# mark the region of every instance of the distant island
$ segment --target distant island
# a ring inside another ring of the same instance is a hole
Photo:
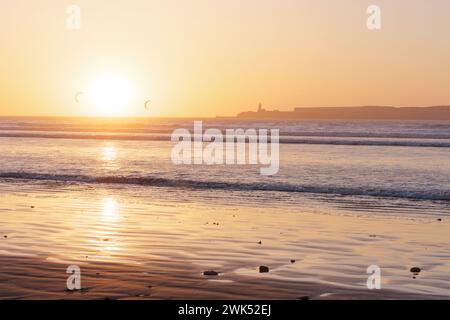
[[[243,119],[333,119],[388,120],[450,120],[450,106],[411,107],[374,106],[338,107],[296,107],[293,111],[265,110],[260,103],[257,110],[238,113],[237,117]]]

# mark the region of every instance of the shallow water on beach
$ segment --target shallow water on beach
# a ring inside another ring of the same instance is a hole
[[[366,269],[370,264],[382,267],[382,291],[388,298],[391,293],[439,296],[450,296],[450,286],[448,281],[450,250],[448,246],[450,215],[440,216],[444,221],[438,221],[436,217],[412,212],[411,216],[373,215],[350,210],[305,195],[295,195],[290,199],[280,192],[245,195],[235,192],[214,196],[203,190],[182,191],[170,188],[99,186],[79,185],[61,187],[54,183],[23,184],[18,181],[1,185],[0,234],[8,237],[0,239],[0,257],[1,263],[0,298],[207,298],[211,297],[284,298],[293,299],[306,294],[320,298],[320,294],[333,293],[335,298],[363,298],[378,294],[366,289]],[[65,292],[66,269],[70,265],[79,265],[82,271],[82,286],[87,289],[78,295],[71,295]],[[423,270],[415,280],[409,270],[412,266],[420,266]],[[217,270],[221,276],[210,278],[202,275],[205,270]],[[270,274],[260,274],[257,270],[260,265],[270,266]],[[365,207],[370,211],[370,203]]]

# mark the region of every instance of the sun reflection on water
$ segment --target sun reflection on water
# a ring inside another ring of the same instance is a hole
[[[112,161],[116,160],[117,156],[117,149],[114,144],[109,144],[107,145],[106,145],[101,148],[101,152],[102,160],[105,161]]]

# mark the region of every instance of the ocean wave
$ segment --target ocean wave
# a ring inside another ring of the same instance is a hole
[[[49,174],[25,172],[0,172],[0,179],[49,181],[71,183],[106,184],[115,184],[178,188],[195,189],[223,190],[242,191],[262,191],[300,193],[322,194],[352,196],[366,196],[388,198],[403,198],[417,200],[431,200],[450,201],[450,192],[445,190],[430,190],[426,191],[418,190],[397,190],[388,188],[368,187],[364,188],[360,187],[298,185],[278,183],[246,183],[215,181],[200,181],[185,179],[178,179],[155,177],[100,176]]]
[[[306,144],[329,145],[369,146],[390,146],[415,147],[450,148],[450,140],[444,140],[443,138],[435,139],[426,138],[420,139],[401,139],[395,138],[349,137],[305,136],[293,137],[295,136],[280,136],[279,144]],[[125,134],[101,134],[93,133],[89,134],[83,133],[63,133],[9,132],[0,132],[0,138],[30,138],[53,139],[111,140],[142,141],[165,141],[170,142],[170,135],[161,135],[155,134],[141,135],[137,134],[133,135]]]
[[[443,129],[448,129],[448,124],[438,132],[439,125],[433,125],[433,131],[420,130],[409,132],[400,131],[393,128],[366,128],[365,131],[353,129],[348,131],[344,129],[337,130],[332,128],[311,130],[295,128],[294,129],[277,126],[272,124],[261,128],[261,123],[253,127],[244,126],[240,127],[227,126],[221,125],[216,127],[204,125],[204,129],[215,128],[224,131],[229,128],[234,129],[240,128],[245,130],[249,128],[280,129],[280,136],[295,137],[327,137],[350,138],[383,138],[406,139],[450,139],[450,132]],[[190,127],[182,124],[177,126],[169,125],[165,125],[153,126],[149,128],[145,127],[127,127],[123,128],[117,127],[112,128],[98,127],[74,126],[48,125],[50,126],[5,126],[0,123],[0,134],[21,135],[69,135],[73,135],[77,136],[82,135],[124,135],[128,136],[143,135],[160,135],[169,136],[176,129],[180,127]]]

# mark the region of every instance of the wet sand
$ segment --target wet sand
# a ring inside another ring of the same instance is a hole
[[[450,297],[449,232],[450,218],[416,214],[396,214],[393,208],[375,209],[366,204],[365,210],[345,209],[297,195],[291,199],[281,193],[240,193],[238,197],[230,191],[214,195],[207,191],[164,188],[77,185],[63,186],[53,183],[33,183],[25,182],[0,183],[0,299],[298,299],[305,296],[315,299],[429,299]],[[69,292],[66,288],[66,267],[77,264],[81,269],[81,291]],[[368,290],[366,286],[368,265],[380,265],[382,272],[382,290]],[[422,267],[422,272],[414,279],[410,267]],[[270,273],[259,273],[258,268],[262,265],[270,267]],[[219,276],[204,276],[203,271],[216,270]]]

